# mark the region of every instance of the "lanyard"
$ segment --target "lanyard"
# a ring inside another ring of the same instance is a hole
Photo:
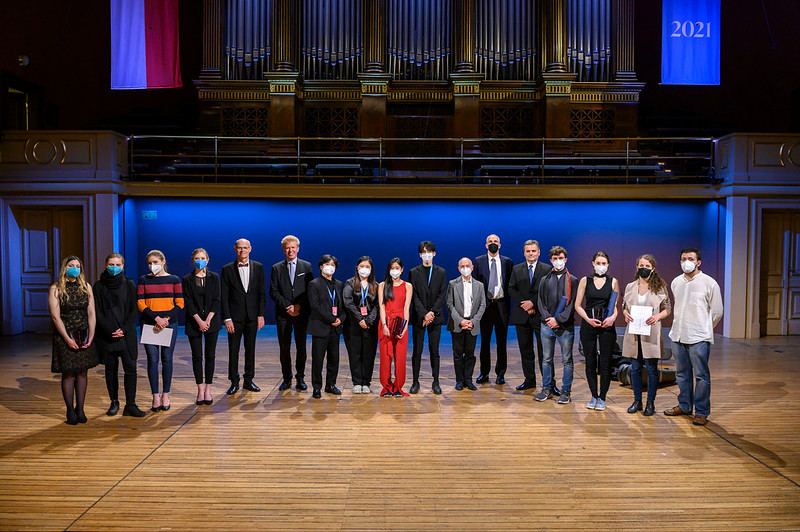
[[[332,292],[330,289],[331,288],[326,287],[331,298],[332,304],[332,306],[335,306],[335,295],[336,293],[335,288]]]
[[[368,289],[365,289],[362,285],[361,290],[361,306],[365,306],[366,296],[368,292]]]
[[[428,282],[428,286],[430,285],[433,268],[433,267],[432,263],[429,270]]]

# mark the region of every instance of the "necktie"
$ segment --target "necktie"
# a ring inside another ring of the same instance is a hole
[[[529,282],[532,282],[533,278],[533,265],[529,264]]]
[[[289,270],[290,282],[292,286],[293,286],[295,278],[295,263],[290,261],[289,266]]]
[[[489,292],[490,296],[494,296],[496,289],[498,285],[498,279],[496,262],[497,258],[492,258],[490,266],[489,285]]]

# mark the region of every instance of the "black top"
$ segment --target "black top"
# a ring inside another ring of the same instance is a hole
[[[341,281],[335,280],[329,281],[323,277],[318,277],[309,282],[308,289],[309,306],[311,312],[309,321],[308,332],[311,336],[324,337],[329,335],[332,329],[332,325],[338,317],[343,323],[346,319],[346,311],[343,304],[343,287]],[[335,328],[337,334],[342,332],[342,324]],[[335,305],[336,313],[332,312]]]
[[[445,270],[433,263],[432,268],[419,265],[411,269],[409,275],[409,281],[413,287],[412,298],[412,303],[410,307],[410,318],[413,325],[421,326],[425,315],[431,311],[435,314],[431,325],[441,325],[444,321],[443,310],[445,304],[448,284]]]
[[[367,308],[367,316],[361,315],[362,297],[360,280],[354,277],[347,280],[343,288],[343,293],[344,305],[349,315],[351,327],[358,329],[362,328],[357,324],[363,319],[369,327],[377,326],[378,320],[377,287],[374,294],[370,294],[368,289],[364,298],[364,303]]]
[[[190,336],[198,336],[202,334],[193,316],[196,314],[205,321],[210,312],[214,312],[207,334],[219,331],[222,325],[221,314],[221,284],[219,276],[214,272],[207,270],[205,277],[196,277],[194,270],[182,278],[182,284],[186,314],[185,319],[185,335]]]
[[[117,356],[117,351],[125,349],[133,360],[137,360],[138,352],[136,325],[136,319],[138,314],[137,301],[137,288],[135,282],[121,273],[116,276],[112,276],[104,270],[98,281],[94,283],[93,288],[96,316],[96,325],[95,340],[100,361],[105,364],[109,361],[108,352],[114,352],[113,356]],[[122,329],[125,334],[122,338],[112,338],[112,333],[118,329]]]
[[[585,296],[586,302],[585,309],[589,317],[594,317],[592,313],[592,309],[597,308],[607,310],[612,291],[613,277],[606,277],[606,283],[599,289],[596,288],[593,274],[585,277],[586,281]],[[602,320],[606,317],[604,311]]]

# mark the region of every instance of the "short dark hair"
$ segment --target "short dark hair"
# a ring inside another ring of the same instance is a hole
[[[430,253],[436,252],[436,247],[434,243],[430,241],[423,241],[419,243],[418,249],[418,253],[421,254],[427,251],[432,252]]]
[[[699,249],[692,247],[688,248],[684,248],[681,252],[681,255],[689,253],[695,253],[696,255],[697,260],[701,260],[701,253]]]
[[[549,257],[557,256],[558,255],[563,253],[567,258],[567,251],[564,247],[560,246],[552,246],[549,252]]]
[[[607,253],[603,251],[599,251],[594,254],[592,261],[593,263],[597,258],[598,257],[604,257],[609,263],[611,262],[609,257]]]
[[[324,254],[319,260],[318,266],[320,267],[327,263],[328,262],[333,261],[334,265],[334,266],[338,268],[338,260],[335,256],[328,254]]]

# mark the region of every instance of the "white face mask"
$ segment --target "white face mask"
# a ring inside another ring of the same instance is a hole
[[[602,265],[595,265],[594,267],[595,273],[599,275],[605,275],[608,269],[608,266]]]
[[[397,279],[401,276],[402,272],[402,270],[393,269],[389,271],[390,275],[393,279]]]
[[[359,268],[358,271],[359,276],[363,278],[368,278],[371,272],[371,268]]]
[[[151,272],[155,275],[156,275],[161,272],[163,268],[162,265],[158,264],[151,264],[150,267]]]
[[[565,261],[561,259],[556,259],[552,261],[552,265],[555,270],[559,271],[563,269],[565,265]]]
[[[336,269],[335,266],[325,264],[322,268],[322,273],[331,276],[335,273]]]
[[[472,269],[468,267],[463,267],[459,270],[461,274],[465,278],[471,275]]]
[[[681,267],[684,272],[688,274],[694,272],[696,268],[696,263],[687,260],[681,263]]]
[[[433,254],[428,252],[421,254],[421,258],[424,263],[428,263],[432,262],[433,258]]]

